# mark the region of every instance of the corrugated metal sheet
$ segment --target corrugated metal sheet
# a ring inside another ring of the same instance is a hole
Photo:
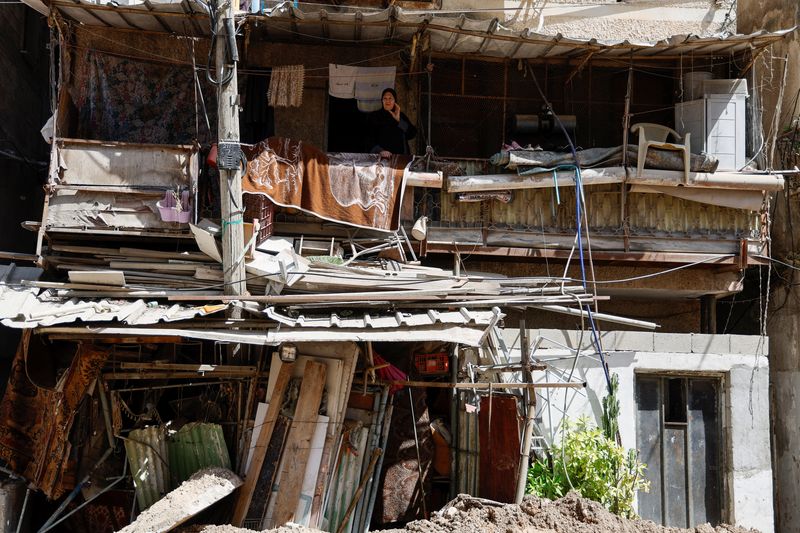
[[[327,523],[327,530],[336,532],[344,519],[344,515],[351,502],[360,482],[361,468],[364,461],[369,459],[366,449],[369,429],[364,427],[360,427],[351,431],[348,435],[349,443],[342,446],[339,458],[329,490],[329,498],[325,514],[325,519]],[[349,532],[353,517],[352,514],[348,520],[348,526],[344,529]]]
[[[176,487],[196,472],[207,467],[219,467],[230,469],[231,465],[229,454],[220,425],[208,423],[197,423],[193,422],[185,425],[172,436],[169,442],[169,465],[173,487]]]
[[[82,300],[75,298],[68,299],[52,297],[50,290],[37,295],[39,289],[14,287],[0,284],[0,322],[7,327],[18,328],[30,328],[42,326],[51,326],[79,321],[88,322],[104,322],[115,321],[131,325],[143,325],[184,320],[207,315],[226,309],[227,305],[202,306],[166,305],[152,301],[111,299]]]
[[[622,58],[690,54],[715,55],[743,52],[751,48],[762,48],[792,32],[794,28],[773,33],[762,32],[746,35],[703,37],[680,35],[654,42],[604,41],[568,38],[561,35],[540,34],[530,29],[516,31],[505,28],[495,19],[470,19],[463,15],[424,10],[404,10],[395,6],[382,10],[364,10],[339,12],[336,6],[303,5],[301,9],[292,2],[284,2],[260,15],[252,15],[273,39],[351,42],[382,42],[407,43],[422,30],[430,34],[432,50],[458,54],[511,58],[555,58],[592,56]],[[63,1],[51,0],[51,4],[67,17],[90,26],[105,26],[192,35],[208,35],[209,26],[203,4],[195,0],[184,0],[180,2],[159,0],[115,6],[109,3],[84,0]],[[46,5],[40,0],[23,0],[29,6],[46,13]]]
[[[470,310],[462,307],[458,311],[440,312],[431,309],[424,313],[397,312],[387,316],[365,314],[352,317],[341,317],[336,314],[309,316],[301,315],[291,317],[280,313],[273,307],[269,307],[263,312],[272,320],[291,327],[310,328],[379,329],[392,329],[405,326],[412,327],[433,326],[439,324],[476,325],[488,326],[504,316],[497,307],[490,311],[482,311]]]
[[[139,509],[144,510],[164,496],[171,488],[167,441],[165,428],[161,426],[151,426],[146,428],[133,430],[124,441],[127,457],[131,470]]]

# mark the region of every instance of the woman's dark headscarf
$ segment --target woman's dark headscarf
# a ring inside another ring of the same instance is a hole
[[[398,99],[396,91],[392,88],[387,88],[382,91],[381,96],[381,100],[385,95],[387,93],[391,93],[394,98],[396,102]]]

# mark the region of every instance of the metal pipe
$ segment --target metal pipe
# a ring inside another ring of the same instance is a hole
[[[373,402],[372,417],[368,434],[365,452],[372,450],[379,449],[378,442],[380,438],[380,433],[379,420],[381,415],[382,403],[382,394],[375,394]],[[360,530],[363,510],[365,502],[360,499],[356,504],[353,513],[353,517],[352,530],[356,531]],[[360,475],[363,477],[366,473],[370,465],[366,462],[362,462]],[[366,490],[370,480],[367,480]]]
[[[617,316],[601,313],[590,313],[595,320],[615,323],[654,330],[659,326],[656,323]],[[576,316],[588,317],[589,315],[585,310],[561,306],[551,305],[536,305],[532,307],[555,312]]]
[[[107,486],[87,500],[52,524],[46,529],[40,530],[39,533],[44,533],[53,528],[96,499],[103,494],[107,492],[121,481],[127,477],[127,461],[124,461],[124,466],[123,475],[116,478]],[[18,529],[17,533],[19,533]]]
[[[426,497],[424,488],[422,467],[419,446],[419,441],[417,431],[417,421],[414,409],[412,390],[409,387],[408,391],[412,420],[412,424],[414,432],[415,449],[418,463],[418,483],[420,491],[422,509],[424,518],[428,517],[425,500]]]
[[[103,412],[104,421],[109,447],[114,449],[115,445],[115,441],[113,431],[113,424],[112,424],[108,398],[107,399],[105,388],[105,383],[102,379],[102,377],[98,377],[97,382],[98,394],[100,398],[101,407]]]
[[[336,533],[343,533],[343,532],[347,526],[349,518],[355,508],[370,477],[371,478],[379,457],[383,455],[383,450],[377,448],[373,450],[371,458],[366,470],[362,477],[361,481],[358,486],[337,530]]]
[[[20,533],[25,514],[29,498],[31,491],[30,487],[26,487],[26,492],[16,528],[16,533]]]
[[[53,523],[58,517],[77,496],[80,492],[82,488],[88,481],[96,468],[98,468],[111,454],[114,448],[109,448],[101,457],[79,483],[75,487],[56,510],[48,519],[42,527],[40,528],[38,533],[44,533],[53,527]]]
[[[364,522],[364,532],[369,531],[369,527],[377,496],[378,491],[380,487],[380,475],[385,455],[381,453],[376,466],[376,471],[378,475],[377,482],[374,480],[370,490],[370,495],[366,513],[366,518]],[[393,404],[394,396],[388,397],[388,387],[386,391],[388,400],[384,416],[380,445],[383,450],[386,450],[388,439],[394,405]]]

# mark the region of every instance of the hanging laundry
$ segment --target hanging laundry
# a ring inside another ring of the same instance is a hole
[[[358,67],[358,70],[355,83],[355,97],[357,100],[358,109],[363,112],[370,112],[375,111],[381,108],[381,95],[384,89],[389,88],[395,89],[396,66],[390,67]]]
[[[273,107],[298,107],[302,104],[302,100],[304,85],[304,65],[273,66],[272,70],[269,89],[267,95],[269,105]]]
[[[358,72],[358,67],[346,65],[329,64],[329,94],[335,98],[350,99],[355,98],[355,83]]]

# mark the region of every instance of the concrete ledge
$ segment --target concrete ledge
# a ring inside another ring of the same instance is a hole
[[[755,335],[715,335],[694,333],[690,334],[645,332],[637,331],[602,331],[600,336],[603,347],[606,351],[622,351],[691,354],[731,354],[768,356],[769,338]],[[530,329],[529,334],[532,342],[538,335],[543,338],[540,349],[577,348],[582,332],[573,330],[539,329]],[[519,332],[515,328],[502,329],[503,337],[509,347],[519,348]],[[591,331],[587,330],[582,335],[581,350],[594,350]]]

